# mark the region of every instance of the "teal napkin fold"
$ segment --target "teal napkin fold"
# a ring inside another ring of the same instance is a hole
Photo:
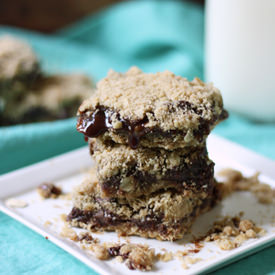
[[[134,64],[138,66],[143,70],[147,72],[170,70],[177,74],[182,75],[191,79],[196,76],[203,78],[203,25],[204,19],[202,7],[193,4],[176,1],[131,1],[131,2],[119,4],[110,9],[104,11],[95,16],[88,17],[72,26],[57,32],[58,35],[68,40],[95,47],[101,48],[112,57],[117,57],[117,63],[110,63],[112,68],[119,71],[124,71]]]
[[[0,34],[9,33],[25,39],[32,45],[40,57],[43,69],[49,73],[62,72],[83,72],[92,77],[96,81],[105,76],[110,68],[120,71],[126,71],[131,65],[136,65],[147,72],[163,71],[167,69],[191,79],[195,76],[203,77],[203,26],[204,18],[202,8],[194,4],[177,1],[132,1],[119,4],[82,20],[49,36],[7,27],[0,27]],[[4,214],[0,212],[0,274],[97,274],[73,257],[43,238]],[[0,174],[38,161],[84,145],[83,137],[75,131],[75,119],[68,119],[59,121],[46,123],[38,123],[8,127],[0,127]],[[232,113],[230,118],[218,126],[214,132],[243,145],[265,156],[275,159],[275,124],[258,124]],[[275,271],[274,262],[275,247],[271,247],[214,273],[217,274],[270,274]]]

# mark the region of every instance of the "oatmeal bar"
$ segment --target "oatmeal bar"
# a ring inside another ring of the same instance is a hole
[[[0,125],[7,125],[6,120],[6,112],[10,112],[10,106],[11,102],[16,102],[18,106],[24,98],[26,92],[33,82],[40,74],[40,69],[38,60],[35,54],[29,46],[28,44],[22,41],[11,36],[6,35],[0,37]]]
[[[38,73],[39,69],[39,63],[37,58],[35,54],[28,44],[22,41],[11,36],[6,35],[0,37],[0,84],[6,83],[13,80],[22,80],[31,79]]]
[[[206,147],[198,148],[186,152],[184,148],[173,151],[169,151],[159,148],[137,148],[135,151],[126,145],[120,144],[106,144],[97,139],[90,142],[90,149],[93,154],[93,158],[97,167],[97,176],[104,196],[111,197],[135,197],[152,193],[160,189],[166,189],[173,188],[180,192],[184,190],[192,190],[195,192],[211,192],[214,180],[214,164],[208,157]]]
[[[182,238],[185,233],[189,230],[195,219],[198,215],[210,209],[215,202],[215,197],[214,193],[208,194],[204,192],[196,193],[190,191],[178,192],[174,190],[159,191],[148,196],[143,196],[134,199],[120,198],[102,198],[101,189],[95,177],[88,178],[75,190],[73,198],[74,206],[68,217],[68,221],[74,226],[85,228],[92,231],[104,230],[107,231],[115,231],[123,235],[136,235],[148,238],[155,238],[161,240],[174,240]]]
[[[75,116],[78,106],[84,99],[89,97],[93,92],[91,80],[87,76],[79,74],[63,74],[65,75],[41,76],[36,80],[20,100],[13,99],[5,102],[5,107],[0,120],[0,125],[7,125],[43,121],[47,121]]]
[[[133,148],[137,148],[139,144],[143,147],[161,147],[170,150],[178,148],[193,147],[203,144],[211,129],[220,121],[227,117],[227,113],[223,108],[223,104],[221,95],[218,89],[211,84],[205,84],[197,78],[190,82],[186,79],[167,71],[154,74],[150,73],[146,74],[141,71],[136,67],[132,67],[129,71],[123,74],[110,71],[107,77],[100,81],[97,86],[97,90],[92,97],[83,102],[79,109],[78,115],[79,115],[77,130],[88,137],[100,137],[104,140],[112,140],[116,143],[125,144],[129,144]]]

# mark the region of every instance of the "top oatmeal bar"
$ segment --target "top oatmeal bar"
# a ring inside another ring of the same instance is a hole
[[[4,35],[0,37],[0,126],[4,125],[8,125],[6,118],[6,112],[12,112],[17,108],[10,108],[9,104],[16,101],[17,105],[25,98],[25,95],[35,79],[40,75],[40,67],[38,59],[33,51],[29,45],[25,42],[8,35]]]
[[[79,117],[77,127],[78,131],[89,137],[99,137],[105,140],[112,140],[117,143],[128,144],[133,148],[137,148],[139,144],[144,147],[161,147],[169,150],[173,150],[177,148],[192,147],[203,144],[211,129],[220,121],[227,117],[227,113],[223,108],[223,103],[221,95],[218,89],[211,84],[205,84],[197,78],[190,82],[186,79],[167,71],[154,74],[150,73],[144,73],[136,67],[132,67],[129,71],[124,74],[110,71],[107,77],[100,81],[97,86],[97,90],[93,96],[83,102],[79,109],[78,113]]]
[[[6,35],[0,37],[0,81],[22,80],[23,79],[25,80],[31,78],[38,73],[39,69],[39,63],[38,59],[33,51],[29,45],[23,41],[22,41],[11,36]]]
[[[30,87],[20,94],[17,94],[13,91],[6,95],[6,97],[2,96],[2,108],[0,108],[0,126],[5,126],[23,123],[27,123],[43,121],[50,121],[58,119],[63,119],[75,116],[76,110],[78,109],[79,105],[84,99],[89,97],[93,93],[92,83],[87,76],[80,74],[57,74],[53,75],[42,75],[35,80]]]

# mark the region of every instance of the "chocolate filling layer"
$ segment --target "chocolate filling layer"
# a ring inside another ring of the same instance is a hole
[[[87,224],[91,224],[93,229],[102,229],[110,227],[115,227],[119,225],[124,224],[125,226],[125,230],[127,230],[127,226],[138,226],[139,230],[144,231],[159,232],[160,235],[164,236],[170,234],[168,233],[171,229],[176,230],[180,230],[184,229],[183,224],[187,222],[188,224],[188,220],[192,220],[198,215],[200,211],[207,210],[215,204],[215,199],[212,197],[203,201],[201,205],[195,207],[190,215],[187,216],[172,222],[168,225],[163,224],[165,220],[163,214],[159,214],[153,213],[144,217],[143,219],[126,219],[122,217],[103,208],[93,211],[87,211],[79,209],[74,207],[71,211],[67,217],[67,221],[74,221]]]
[[[133,149],[137,148],[142,137],[149,133],[151,133],[165,137],[166,136],[181,135],[185,135],[184,131],[178,130],[173,130],[165,132],[156,127],[152,128],[146,127],[146,123],[148,122],[148,118],[146,117],[141,120],[134,121],[120,117],[119,113],[103,106],[98,106],[91,116],[88,116],[83,112],[78,119],[77,130],[87,136],[92,138],[97,137],[103,134],[110,129],[115,132],[127,134],[129,146]],[[204,136],[209,134],[210,130],[210,126],[218,119],[223,119],[227,117],[224,111],[219,118],[215,118],[211,121],[205,120],[201,118],[199,128],[193,132],[198,140],[203,140]],[[191,112],[200,115],[203,112],[191,103],[187,101],[180,101],[177,106],[177,107],[182,109],[183,112]],[[112,122],[111,118],[114,113],[117,119],[122,123],[122,127],[117,130],[112,127]],[[171,104],[169,107],[169,112],[174,112],[175,107]]]
[[[110,129],[114,130],[112,126],[111,116],[115,113],[101,106],[94,111],[91,117],[87,117],[84,113],[79,117],[77,125],[77,130],[82,133],[86,136],[91,137],[97,137],[103,134]],[[130,147],[134,149],[138,146],[140,138],[144,135],[150,130],[147,128],[145,128],[145,124],[148,122],[148,118],[138,121],[133,121],[122,119],[117,113],[117,117],[119,117],[119,120],[122,124],[122,128],[118,131],[126,132],[128,136],[128,142]]]
[[[124,219],[120,216],[103,209],[94,211],[89,211],[81,210],[77,208],[73,208],[67,218],[68,222],[74,220],[74,221],[81,222],[87,224],[92,223],[92,227],[96,229],[105,228],[109,226],[117,226],[121,224],[125,224],[132,226],[137,226],[140,230],[145,231],[156,231],[163,235],[167,234],[167,226],[163,224],[163,215],[149,215],[145,216],[143,220],[137,219]],[[168,228],[177,228],[181,226],[181,223],[187,218],[183,218],[172,224]]]
[[[177,169],[169,170],[160,178],[148,173],[144,173],[138,170],[134,167],[128,172],[126,177],[129,177],[130,184],[136,185],[137,186],[130,191],[133,192],[140,191],[144,189],[144,191],[148,190],[147,187],[153,184],[158,184],[159,181],[165,182],[165,185],[169,188],[173,187],[179,191],[183,191],[185,189],[190,189],[196,192],[208,192],[208,193],[212,191],[212,187],[214,171],[214,163],[213,163],[201,165],[201,162],[199,162],[194,165],[190,167],[186,167],[182,166],[179,170]],[[122,181],[121,175],[119,174],[106,180],[101,183],[101,187],[104,192],[106,196],[111,196],[115,194],[124,195],[129,192],[124,192],[120,186]],[[161,185],[160,188],[164,188]]]

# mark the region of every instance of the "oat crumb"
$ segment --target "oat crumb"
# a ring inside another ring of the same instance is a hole
[[[147,271],[152,270],[153,265],[155,261],[156,261],[158,257],[155,253],[155,250],[151,248],[150,249],[148,245],[134,244],[128,243],[121,244],[117,244],[111,243],[112,244],[107,244],[109,254],[111,257],[115,257],[119,261],[125,261],[126,266],[130,269],[133,270],[137,269],[143,271]]]
[[[217,243],[220,248],[220,249],[225,250],[230,250],[234,248],[235,248],[235,246],[233,242],[228,238],[224,238],[226,239],[221,239],[217,240]]]
[[[256,236],[257,236],[255,231],[252,229],[250,229],[245,232],[245,233],[248,239],[249,238],[256,238]]]
[[[63,222],[66,222],[67,220],[67,215],[63,213],[64,214],[60,214],[60,217]]]
[[[241,245],[242,245],[242,243],[248,239],[246,235],[246,234],[241,232],[239,235],[234,238],[234,242],[237,248],[238,247]]]
[[[157,256],[158,260],[165,262],[167,262],[173,260],[173,254],[174,253],[170,252],[165,251],[164,253],[158,253]]]
[[[86,244],[97,244],[99,243],[99,239],[98,238],[94,238],[90,233],[86,232],[81,232],[77,237],[77,241],[81,242],[83,245],[83,243]]]
[[[227,216],[222,219],[213,223],[212,227],[205,236],[201,237],[196,241],[201,240],[208,242],[215,241],[218,246],[223,250],[230,250],[236,248],[240,246],[247,240],[253,238],[257,238],[263,235],[259,234],[266,231],[260,227],[255,226],[254,222],[250,220],[246,219],[241,219],[237,216],[233,217]]]
[[[78,239],[78,237],[76,233],[73,229],[69,227],[67,223],[66,222],[62,229],[60,233],[61,238],[62,237],[69,238],[70,240],[77,241]]]
[[[110,256],[108,252],[108,250],[105,246],[97,244],[96,244],[92,246],[91,245],[91,250],[93,251],[96,258],[102,260],[106,260],[110,258]]]
[[[261,228],[260,229],[258,233],[259,236],[263,236],[267,234],[265,233],[267,233],[265,229]]]
[[[52,223],[52,222],[47,220],[44,224],[45,227],[47,227],[53,224]]]
[[[5,204],[9,207],[14,208],[24,208],[28,206],[28,203],[20,199],[13,198],[9,198],[11,199],[6,200]]]
[[[123,261],[123,257],[121,256],[117,256],[116,259],[118,262],[122,263]]]
[[[67,194],[63,194],[59,195],[59,197],[60,199],[67,200],[71,201],[72,199],[72,194],[70,193],[65,193]]]
[[[233,230],[231,226],[225,226],[223,229],[223,233],[228,236],[231,236],[233,234]]]
[[[254,228],[254,224],[249,220],[242,220],[241,222],[240,220],[239,229],[244,232],[245,232],[250,229],[253,229]]]
[[[220,188],[221,196],[223,198],[235,191],[249,191],[253,193],[261,204],[271,204],[274,202],[275,194],[275,190],[270,185],[260,182],[258,178],[260,173],[256,173],[250,177],[244,177],[241,172],[233,169],[228,168],[221,171],[217,174],[225,179],[224,184],[222,184]]]
[[[189,254],[188,253],[187,251],[180,251],[178,250],[175,254],[175,256],[179,259],[180,259],[185,256]]]
[[[180,259],[180,260],[182,264],[182,266],[181,264],[182,268],[187,269],[189,269],[189,266],[195,264],[200,261],[202,261],[202,259],[200,258],[195,258],[187,256],[184,257]]]
[[[61,188],[60,188],[56,186],[52,183],[48,182],[44,182],[38,186],[37,191],[42,198],[45,199],[52,198],[56,198],[60,196],[62,192]]]

